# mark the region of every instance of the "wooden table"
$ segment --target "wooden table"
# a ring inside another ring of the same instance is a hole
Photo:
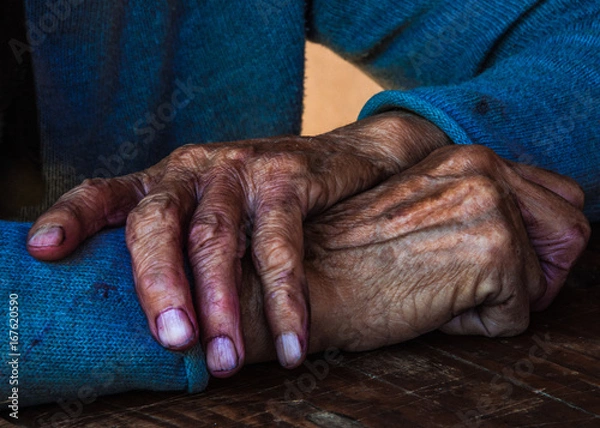
[[[532,316],[531,327],[524,335],[507,339],[489,339],[477,337],[452,337],[436,332],[406,343],[370,352],[332,354],[326,360],[323,355],[312,355],[309,363],[294,371],[282,370],[275,362],[247,367],[234,379],[212,380],[207,390],[201,394],[136,392],[101,398],[81,409],[71,409],[71,418],[58,405],[47,405],[23,410],[20,422],[24,426],[99,427],[190,427],[287,426],[344,428],[405,426],[410,427],[513,427],[600,427],[600,224],[596,224],[589,248],[570,277],[567,286],[549,310]],[[40,424],[53,418],[56,423]]]

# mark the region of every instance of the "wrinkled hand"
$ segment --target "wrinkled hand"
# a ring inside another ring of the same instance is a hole
[[[245,251],[247,230],[251,235],[254,265],[262,283],[265,311],[281,365],[293,368],[302,362],[307,350],[309,317],[305,274],[303,268],[303,220],[310,214],[326,209],[342,199],[369,188],[422,159],[434,149],[449,142],[444,134],[424,119],[406,113],[394,112],[371,118],[321,136],[311,138],[287,137],[182,147],[148,170],[118,178],[89,180],[66,194],[33,225],[28,243],[29,252],[40,260],[57,260],[71,253],[83,240],[105,227],[126,224],[126,240],[131,254],[137,293],[153,334],[160,343],[171,349],[185,349],[202,337],[209,369],[214,376],[229,376],[244,364],[245,350],[240,323],[239,294],[241,283],[241,259]],[[184,271],[185,250],[190,261],[195,283],[196,306]]]
[[[403,341],[436,329],[455,334],[473,334],[489,336],[508,336],[523,332],[528,327],[530,310],[541,310],[548,306],[560,290],[570,269],[585,247],[590,233],[589,224],[582,213],[583,193],[572,180],[548,171],[503,160],[490,150],[480,146],[449,146],[437,150],[419,164],[368,191],[340,203],[305,224],[306,269],[311,295],[313,338],[311,349],[316,351],[333,345],[349,350],[365,350]]]

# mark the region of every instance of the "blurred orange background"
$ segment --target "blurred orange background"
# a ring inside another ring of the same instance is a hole
[[[374,82],[357,68],[339,57],[326,48],[312,43],[307,43],[306,52],[306,71],[303,127],[302,131],[304,135],[313,135],[325,132],[351,122],[355,121],[362,107],[371,96],[380,91],[381,87]]]

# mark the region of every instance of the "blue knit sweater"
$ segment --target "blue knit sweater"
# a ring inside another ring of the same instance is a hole
[[[551,169],[574,178],[586,189],[586,213],[592,221],[600,218],[600,0],[402,0],[246,0],[237,2],[180,0],[149,3],[145,1],[27,0],[26,4],[42,134],[43,166],[48,188],[46,204],[22,215],[31,217],[87,176],[111,177],[150,167],[179,145],[298,133],[301,126],[305,38],[324,44],[363,69],[389,89],[377,95],[362,109],[361,118],[391,109],[407,108],[433,121],[458,144],[485,144],[506,158]],[[72,356],[71,385],[89,385],[86,369],[103,365],[93,353],[99,349],[76,345],[104,325],[90,314],[109,310],[108,299],[92,299],[99,283],[120,298],[133,300],[130,271],[115,272],[106,259],[123,259],[126,254],[121,231],[108,232],[93,240],[66,263],[46,265],[33,261],[22,249],[27,225],[4,222],[0,224],[0,286],[3,296],[12,293],[26,296],[50,288],[59,296],[87,296],[84,320],[69,321],[72,314],[52,310],[52,305],[60,306],[60,298],[49,296],[44,311],[36,298],[22,308],[21,350],[31,350],[20,361],[30,403],[56,399],[60,363],[43,365],[48,370],[39,375],[32,349],[66,347],[64,342],[43,339],[71,333],[73,342],[64,352]],[[136,382],[126,385],[113,383],[107,392],[143,387],[155,388],[155,366],[147,365],[146,375],[135,372]],[[101,345],[117,349],[136,347],[149,333],[145,331]],[[65,384],[58,388],[64,397],[76,397],[78,390]],[[3,369],[0,381],[3,395],[8,383]],[[186,387],[185,379],[168,383],[169,387]],[[66,330],[48,334],[47,324]],[[139,325],[146,325],[142,313],[137,311]],[[20,255],[17,275],[14,254]],[[111,335],[97,334],[104,342]],[[120,309],[132,313],[127,303]],[[75,274],[77,281],[64,280]]]

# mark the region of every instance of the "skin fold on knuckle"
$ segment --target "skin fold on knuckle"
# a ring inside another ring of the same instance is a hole
[[[190,253],[194,253],[210,251],[221,248],[228,249],[236,248],[238,239],[239,227],[235,224],[234,215],[223,210],[212,210],[212,212],[202,212],[193,216],[188,237],[188,249]]]
[[[253,159],[248,165],[251,175],[256,175],[259,177],[265,177],[267,180],[274,177],[293,177],[302,175],[307,173],[310,168],[307,155],[301,153],[289,152],[277,152],[277,151],[263,154]]]
[[[461,174],[470,173],[487,174],[496,172],[500,166],[500,159],[493,150],[484,146],[472,144],[474,145],[455,145],[443,147],[434,152],[434,158],[438,158],[438,165],[435,169],[435,173],[440,174]]]
[[[165,234],[173,234],[177,235],[181,234],[181,225],[186,223],[187,210],[183,203],[175,196],[165,193],[159,193],[145,197],[130,213],[127,219],[126,226],[126,234],[131,243],[141,239],[145,239],[160,230]]]
[[[162,270],[176,272],[181,269],[182,271],[184,266],[182,247],[178,236],[169,237],[161,236],[159,232],[152,235],[147,236],[148,239],[137,241],[128,241],[127,244],[131,253],[133,269],[141,275],[145,272],[152,272]]]
[[[207,145],[187,144],[175,149],[167,158],[167,164],[165,165],[165,169],[173,169],[192,170],[204,166],[208,160],[212,148]]]
[[[289,306],[290,298],[293,306],[298,307],[298,303],[294,304],[292,303],[303,299],[304,291],[302,285],[303,278],[302,261],[301,255],[297,251],[286,239],[274,238],[265,244],[257,243],[253,246],[253,253],[258,272],[262,280],[265,296],[265,303],[272,306],[276,302],[283,307]]]
[[[253,160],[244,171],[244,176],[248,177],[247,188],[248,205],[251,211],[259,213],[271,208],[275,203],[289,205],[295,203],[300,207],[300,195],[306,193],[306,184],[309,180],[308,173],[304,167],[300,165],[303,161],[298,161],[294,155],[283,153],[270,153]]]
[[[200,294],[203,307],[207,308],[210,313],[224,311],[230,309],[235,301],[237,301],[237,290],[235,287],[231,288],[223,284],[220,277],[216,275],[204,277],[201,284],[202,290]]]
[[[296,274],[296,270],[301,267],[302,255],[299,253],[290,240],[279,236],[263,239],[259,239],[255,240],[252,250],[253,259],[259,275],[265,280],[269,282],[274,282],[278,281],[282,278],[291,278]]]

